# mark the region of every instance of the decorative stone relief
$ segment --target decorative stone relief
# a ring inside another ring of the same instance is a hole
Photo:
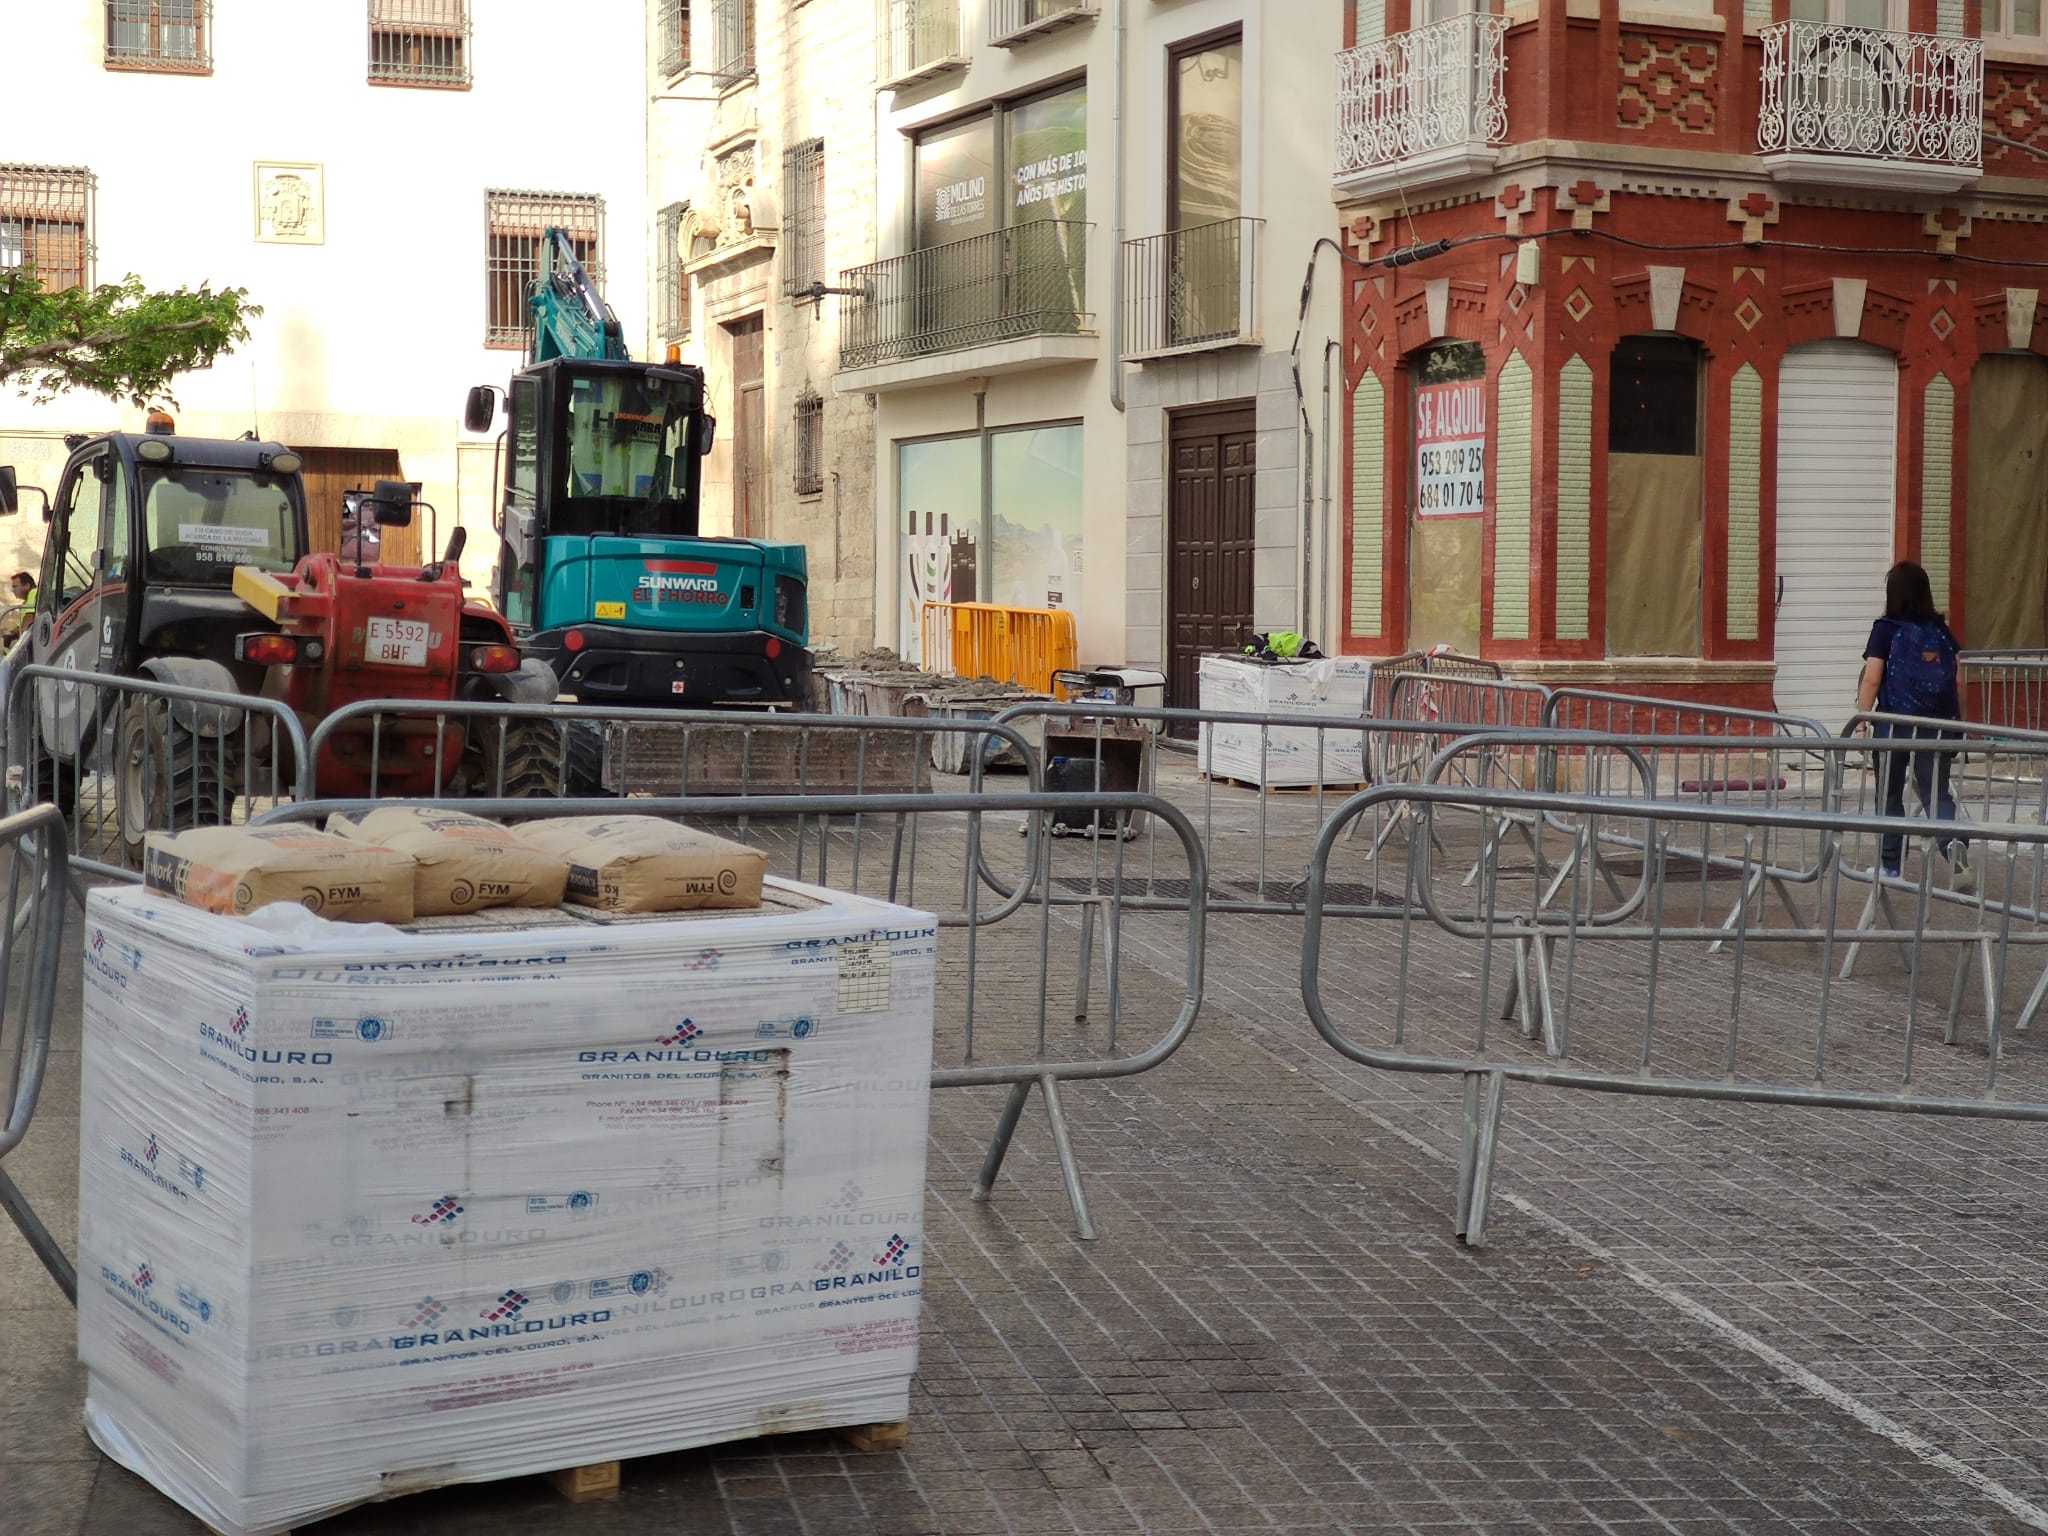
[[[260,242],[311,245],[324,244],[324,167],[314,163],[256,162],[254,166],[256,239]]]
[[[1621,82],[1615,118],[1620,129],[1641,131],[1664,125],[1684,134],[1711,134],[1718,111],[1718,44],[1700,39],[1687,39],[1626,32],[1619,39]]]

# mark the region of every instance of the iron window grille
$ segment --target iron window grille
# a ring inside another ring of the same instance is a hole
[[[783,193],[785,200],[783,238],[784,262],[783,293],[790,296],[808,294],[825,279],[825,159],[823,139],[814,138],[785,149],[783,164]]]
[[[722,85],[736,83],[754,74],[756,67],[755,38],[755,0],[708,0],[710,53],[707,60],[692,60]]]
[[[467,89],[471,82],[469,54],[471,26],[467,0],[369,0],[369,79],[371,83]]]
[[[691,48],[690,0],[659,0],[659,42],[661,50],[658,69],[663,78],[671,78],[684,74],[689,69]]]
[[[487,234],[486,279],[487,297],[486,346],[524,349],[533,327],[528,295],[540,275],[542,242],[548,228],[567,230],[574,250],[601,289],[603,281],[602,246],[603,200],[596,195],[492,189],[486,192]]]
[[[0,164],[0,274],[8,275],[25,268],[34,270],[45,292],[93,286],[93,204],[96,180],[86,168]]]
[[[821,495],[824,485],[824,401],[807,385],[796,401],[794,414],[796,451],[795,491],[798,496]]]
[[[664,341],[677,341],[690,335],[691,320],[687,278],[683,270],[688,254],[683,247],[684,220],[691,204],[686,201],[667,205],[658,214],[658,287],[661,335]]]
[[[160,71],[203,73],[211,71],[210,38],[210,0],[106,0],[105,64],[110,67]]]

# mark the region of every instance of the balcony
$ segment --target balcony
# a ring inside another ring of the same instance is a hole
[[[966,67],[967,60],[960,0],[881,0],[882,7],[878,85],[880,89],[901,89]]]
[[[1508,129],[1504,84],[1506,17],[1467,13],[1346,50],[1337,55],[1338,124],[1334,180],[1340,195],[1365,196],[1481,174],[1493,168]]]
[[[1099,14],[1099,0],[989,0],[989,40],[992,46],[1006,48],[1015,47],[1043,34],[1078,22],[1091,21]]]
[[[1124,243],[1123,357],[1130,362],[1258,343],[1257,278],[1263,220],[1239,217]]]
[[[838,388],[842,391],[872,391],[1092,359],[1100,350],[1085,303],[1085,273],[1088,224],[1036,219],[1011,228],[891,258],[842,273],[840,287],[856,291],[842,302]]]
[[[1974,183],[1982,173],[1984,46],[1980,39],[1899,32],[1791,20],[1762,29],[1763,53],[1758,151],[1774,177],[1789,181],[1872,186],[1912,191],[1953,191]]]

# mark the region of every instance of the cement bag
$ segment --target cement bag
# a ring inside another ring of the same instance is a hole
[[[389,806],[362,812],[334,813],[327,822],[328,831],[351,840],[406,852],[415,859],[414,913],[418,918],[463,914],[494,907],[555,907],[563,901],[569,870],[565,859],[542,851],[516,833],[488,819],[442,806]]]
[[[226,915],[243,915],[275,902],[296,903],[329,920],[404,924],[414,919],[414,857],[408,853],[361,843],[302,826],[280,825],[261,827],[205,827],[175,833],[149,832],[145,847],[145,885],[195,907]]]
[[[537,848],[568,860],[567,901],[616,913],[655,913],[707,908],[757,908],[760,904],[766,857],[742,845],[650,816],[621,815],[530,821],[518,828],[519,836]]]

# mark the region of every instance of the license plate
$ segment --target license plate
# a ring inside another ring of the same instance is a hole
[[[425,621],[373,617],[366,620],[365,635],[365,661],[377,664],[424,668],[428,663],[429,627]]]

